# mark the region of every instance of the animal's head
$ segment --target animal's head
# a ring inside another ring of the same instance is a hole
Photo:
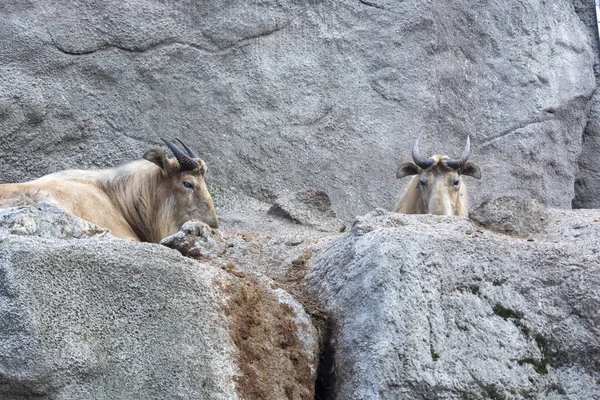
[[[462,176],[470,176],[477,179],[481,179],[481,169],[477,164],[467,161],[470,154],[470,139],[468,136],[462,155],[457,159],[452,159],[446,156],[437,155],[427,158],[422,157],[419,150],[419,144],[420,138],[416,141],[412,151],[413,161],[402,164],[397,170],[397,179],[411,175],[416,175],[408,185],[414,185],[415,195],[413,199],[417,203],[412,205],[415,209],[414,213],[425,213],[441,215],[467,215],[467,202],[466,189],[463,182]]]
[[[205,178],[207,169],[205,164],[193,150],[181,140],[177,139],[188,153],[187,155],[171,142],[165,139],[161,138],[174,154],[175,159],[170,158],[161,150],[150,150],[143,155],[145,159],[157,165],[162,171],[160,189],[160,195],[163,199],[162,217],[172,223],[176,230],[189,220],[194,219],[203,221],[213,228],[218,228],[218,221],[212,199],[207,189]]]

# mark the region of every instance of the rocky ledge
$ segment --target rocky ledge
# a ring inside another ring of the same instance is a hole
[[[600,210],[565,211],[550,209],[517,197],[490,201],[473,213],[474,220],[451,217],[394,214],[379,209],[354,220],[343,233],[306,223],[290,220],[289,202],[279,202],[277,213],[259,212],[271,231],[253,232],[228,231],[228,226],[244,227],[241,215],[225,215],[221,232],[193,220],[159,245],[113,239],[108,233],[45,204],[0,211],[0,320],[0,396],[7,399],[199,398],[212,399],[376,399],[591,399],[600,397],[600,258],[597,239],[600,235]]]

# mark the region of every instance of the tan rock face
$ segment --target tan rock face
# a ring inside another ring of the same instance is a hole
[[[239,279],[232,279],[221,288],[227,300],[223,308],[225,314],[229,319],[229,331],[232,341],[239,351],[238,362],[240,373],[235,379],[240,394],[246,399],[313,399],[318,355],[318,347],[316,331],[300,305],[281,289],[275,293],[269,286],[247,277]],[[277,294],[285,296],[281,300]],[[302,341],[308,337],[310,341]]]
[[[241,374],[235,378],[239,392],[247,399],[313,399],[316,379],[319,347],[317,332],[303,306],[285,290],[292,292],[310,310],[310,304],[305,302],[303,286],[291,280],[293,274],[300,281],[307,272],[307,264],[300,261],[308,244],[314,244],[314,240],[303,244],[302,240],[291,246],[284,241],[264,234],[248,234],[230,233],[212,230],[204,222],[190,221],[183,226],[181,231],[163,240],[161,244],[174,248],[188,256],[222,268],[230,273],[216,284],[223,296],[223,311],[227,319],[231,338],[238,351],[237,359]],[[285,260],[294,258],[288,265]]]

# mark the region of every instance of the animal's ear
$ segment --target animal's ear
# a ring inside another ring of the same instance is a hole
[[[420,173],[421,170],[422,169],[412,162],[407,162],[401,165],[400,165],[397,171],[397,178],[402,178],[406,176],[415,175]]]
[[[153,150],[148,150],[143,156],[143,158],[155,164],[163,170],[166,171],[169,166],[169,163],[167,157],[163,151],[159,150]]]
[[[458,174],[470,176],[477,179],[481,179],[482,174],[481,171],[480,167],[476,164],[471,162],[468,162],[458,170]]]

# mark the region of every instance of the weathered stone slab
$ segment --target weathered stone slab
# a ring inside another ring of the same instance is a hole
[[[376,211],[356,220],[350,230],[314,253],[308,277],[312,293],[319,298],[329,314],[332,332],[330,340],[332,368],[321,377],[337,399],[430,399],[501,398],[524,399],[579,399],[600,397],[600,294],[600,258],[597,241],[600,233],[600,213],[549,212],[552,220],[544,233],[532,239],[519,239],[484,231],[468,220],[455,217],[409,216]]]

